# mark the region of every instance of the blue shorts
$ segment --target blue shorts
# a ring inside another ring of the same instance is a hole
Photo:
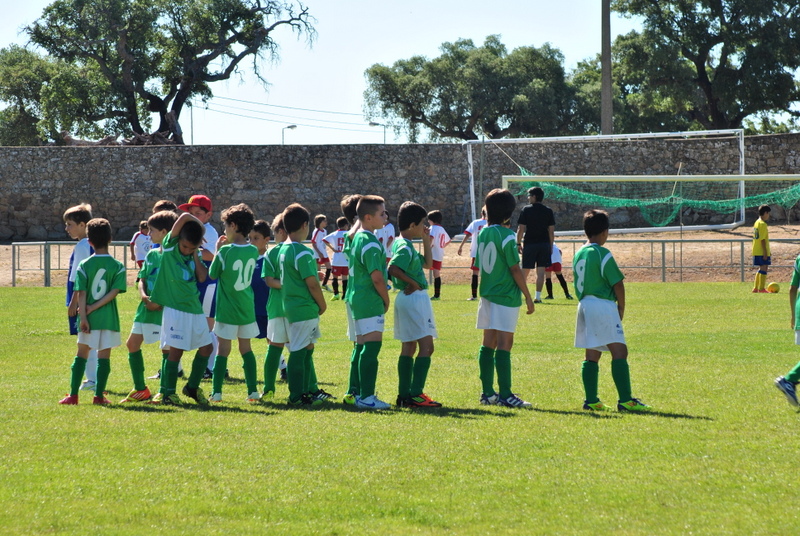
[[[267,337],[268,316],[256,316],[256,322],[259,329],[259,334],[255,337],[258,339],[263,339]]]
[[[76,335],[79,333],[78,328],[78,317],[77,315],[75,316],[68,316],[69,328],[70,335]]]
[[[766,258],[762,256],[754,256],[753,259],[753,265],[756,266],[767,266],[771,265],[771,256],[767,256]]]

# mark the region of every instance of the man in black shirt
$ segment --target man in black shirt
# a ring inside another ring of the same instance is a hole
[[[536,268],[536,291],[534,303],[541,303],[541,294],[545,277],[545,269],[550,266],[554,235],[555,223],[553,211],[541,203],[545,194],[541,187],[533,187],[528,190],[528,197],[530,204],[524,207],[518,219],[517,239],[517,245],[522,254],[522,267],[526,280],[531,269]]]

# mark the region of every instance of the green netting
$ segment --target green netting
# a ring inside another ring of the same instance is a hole
[[[675,221],[681,211],[688,208],[698,211],[709,211],[721,214],[737,213],[742,208],[756,207],[763,204],[778,205],[786,209],[793,207],[800,199],[800,183],[793,184],[789,187],[774,189],[774,185],[766,184],[748,186],[745,191],[754,194],[743,198],[739,196],[739,181],[721,181],[712,183],[708,181],[684,182],[629,182],[624,186],[620,183],[556,183],[536,180],[515,182],[519,189],[516,195],[524,195],[528,188],[535,186],[543,188],[546,198],[586,207],[609,209],[626,208],[638,208],[645,220],[654,227],[666,226]],[[521,175],[535,177],[521,166]]]

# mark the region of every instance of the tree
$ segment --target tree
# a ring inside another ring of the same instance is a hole
[[[412,142],[417,142],[422,127],[429,131],[432,139],[453,138],[467,140],[477,139],[483,134],[490,138],[558,135],[569,131],[574,94],[566,82],[563,66],[563,57],[558,50],[546,44],[540,48],[520,47],[509,53],[497,36],[489,36],[482,47],[476,47],[469,38],[442,44],[440,56],[432,60],[419,56],[395,62],[391,68],[377,63],[366,70],[368,88],[365,92],[365,105],[368,115],[379,115],[395,123],[398,130],[405,130]]]
[[[644,17],[645,37],[653,40],[652,47],[675,50],[676,55],[671,62],[685,62],[692,70],[677,81],[681,85],[692,83],[698,94],[687,114],[706,129],[740,128],[749,115],[765,112],[788,112],[800,96],[794,75],[800,66],[800,1],[793,0],[614,0],[614,10],[627,15]]]
[[[26,29],[32,42],[41,47],[54,57],[76,66],[88,69],[93,76],[92,80],[104,93],[101,116],[94,116],[93,120],[125,125],[125,133],[144,134],[147,126],[147,112],[156,112],[159,118],[158,132],[170,132],[177,143],[183,143],[177,120],[188,100],[196,96],[206,100],[212,98],[211,83],[228,79],[242,68],[242,62],[251,58],[253,72],[263,83],[259,60],[278,58],[278,46],[273,35],[284,27],[311,40],[314,34],[308,9],[288,2],[268,0],[56,0],[45,9],[42,17]]]

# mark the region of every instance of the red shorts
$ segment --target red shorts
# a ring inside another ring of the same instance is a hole
[[[560,263],[556,263],[552,264],[548,267],[546,267],[545,272],[551,272],[549,273],[556,272],[561,272],[562,270],[562,264]]]
[[[317,265],[320,266],[331,263],[330,262],[330,259],[326,257],[321,259],[316,259]]]
[[[331,274],[335,277],[349,276],[349,268],[346,266],[333,266],[331,270]]]
[[[434,270],[441,270],[442,268],[442,261],[438,261],[434,260],[433,259],[431,269]]]
[[[475,257],[471,258],[471,264],[470,269],[475,272],[480,272],[480,270],[475,264]]]

